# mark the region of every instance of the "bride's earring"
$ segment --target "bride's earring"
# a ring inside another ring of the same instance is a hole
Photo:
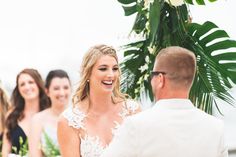
[[[89,80],[88,78],[86,85],[85,89],[86,87],[86,90],[88,96],[89,90]]]

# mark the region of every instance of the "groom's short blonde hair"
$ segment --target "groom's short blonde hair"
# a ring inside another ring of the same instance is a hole
[[[193,82],[196,71],[196,59],[195,54],[191,51],[181,47],[176,46],[172,46],[163,49],[159,52],[156,58],[156,63],[154,69],[160,71],[162,71],[166,73],[166,77],[170,80],[171,84],[175,87],[181,87],[190,88]]]

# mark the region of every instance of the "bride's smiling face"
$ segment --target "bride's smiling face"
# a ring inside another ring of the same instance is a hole
[[[118,64],[115,58],[111,56],[107,55],[104,55],[99,58],[95,64],[92,69],[91,75],[89,81],[90,79],[90,89],[97,92],[98,91],[104,93],[111,93],[114,89],[117,83],[117,80],[120,74]]]

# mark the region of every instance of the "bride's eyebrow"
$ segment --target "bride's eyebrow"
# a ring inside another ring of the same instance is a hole
[[[103,67],[108,67],[108,65],[104,64],[100,65],[99,64],[98,68]]]
[[[110,65],[104,64],[100,65],[97,67],[108,67]],[[111,67],[118,67],[118,64],[116,64]]]

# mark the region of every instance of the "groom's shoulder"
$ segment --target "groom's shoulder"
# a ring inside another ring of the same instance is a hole
[[[196,109],[199,115],[199,117],[198,115],[199,119],[201,119],[203,125],[207,125],[208,127],[222,130],[224,127],[224,121],[218,117],[216,117],[205,112],[199,109]]]
[[[146,123],[148,119],[149,120],[151,118],[153,114],[155,114],[151,108],[147,109],[146,109],[138,113],[131,116],[129,116],[130,121],[131,121],[135,123],[142,123],[142,122]]]
[[[219,121],[217,122],[222,121],[220,119],[214,116],[209,114],[202,110],[196,107],[194,107],[196,113],[200,116],[204,118],[208,119],[212,121]]]

